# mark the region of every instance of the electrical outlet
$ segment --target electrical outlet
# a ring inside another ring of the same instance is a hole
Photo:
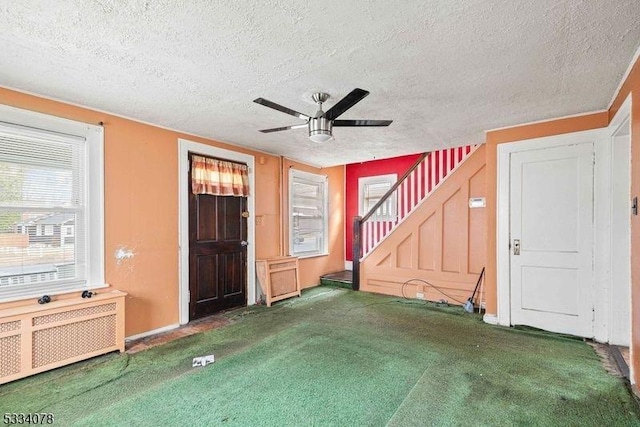
[[[416,298],[422,300],[426,299],[425,298],[425,296],[423,292],[417,292],[416,294]]]

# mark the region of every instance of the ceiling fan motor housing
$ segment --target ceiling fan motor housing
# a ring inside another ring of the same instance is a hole
[[[308,126],[309,134],[309,138],[314,142],[324,142],[330,140],[332,137],[332,121],[327,119],[324,117],[312,117],[309,121]]]

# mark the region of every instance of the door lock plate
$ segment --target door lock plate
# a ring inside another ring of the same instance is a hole
[[[520,255],[520,240],[518,239],[514,239],[513,244],[513,255]]]

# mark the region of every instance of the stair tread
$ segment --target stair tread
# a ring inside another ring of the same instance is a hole
[[[320,279],[329,280],[339,282],[348,283],[352,283],[352,271],[348,270],[343,270],[345,271],[341,271],[327,274],[320,277]]]

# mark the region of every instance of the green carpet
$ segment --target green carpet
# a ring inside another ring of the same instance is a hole
[[[606,373],[593,349],[584,342],[550,334],[495,327],[484,324],[478,316],[463,313],[461,308],[438,308],[426,303],[320,286],[305,292],[302,297],[280,302],[271,307],[251,307],[229,313],[233,324],[132,355],[112,354],[0,386],[0,412],[52,412],[58,425],[108,426],[321,425],[354,426],[458,425],[609,426],[640,425],[640,411],[621,380]],[[191,368],[192,357],[215,353],[216,362],[203,368]]]

